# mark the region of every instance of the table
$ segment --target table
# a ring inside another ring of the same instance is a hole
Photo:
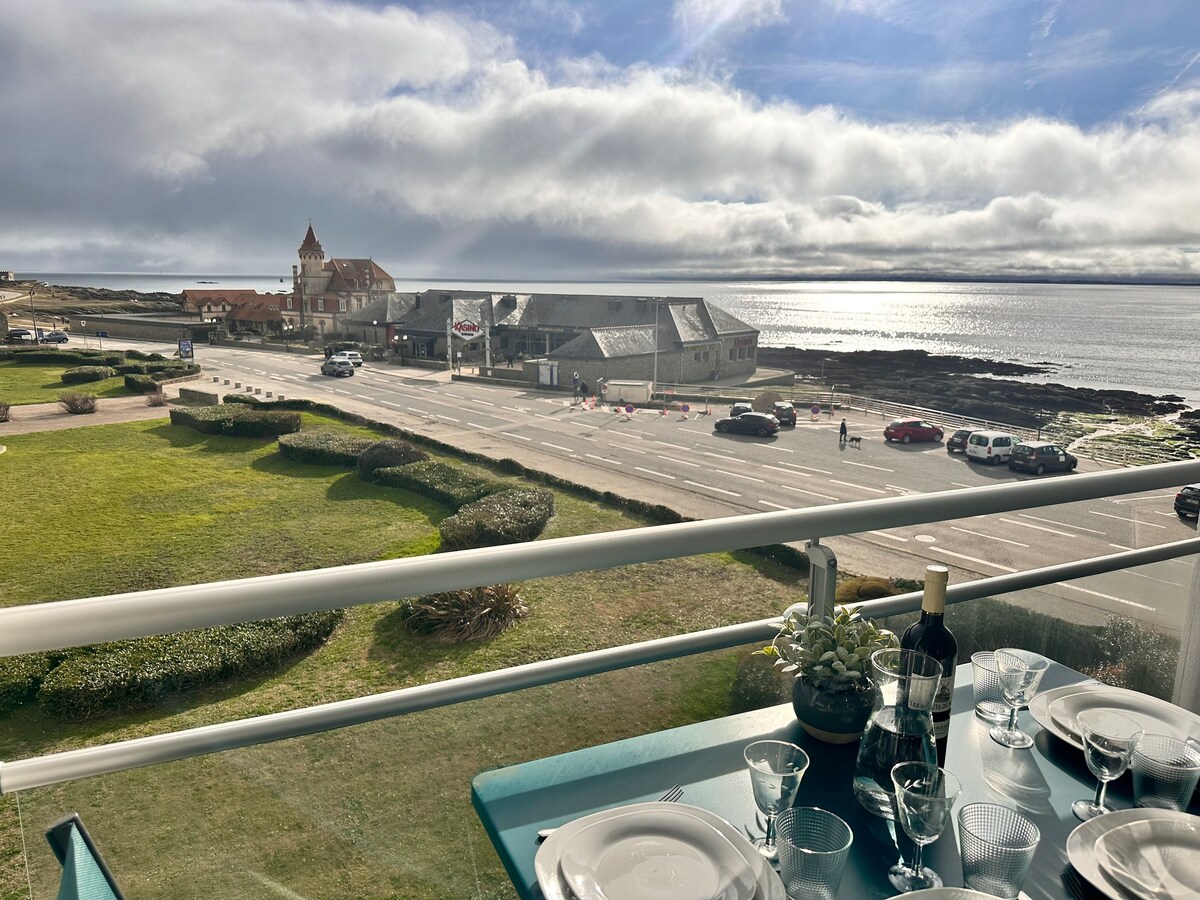
[[[795,805],[819,806],[839,814],[854,831],[854,845],[838,897],[862,900],[895,896],[885,872],[899,856],[894,823],[874,817],[859,806],[851,791],[858,744],[831,746],[808,736],[796,722],[791,705],[786,704],[597,746],[479,774],[472,783],[473,804],[522,900],[544,900],[534,873],[537,831],[610,807],[657,799],[668,787],[678,783],[685,789],[681,802],[709,809],[737,827],[760,833],[742,750],[751,741],[766,738],[788,740],[803,747],[812,758]],[[1041,729],[1024,710],[1020,714],[1020,726],[1036,740],[1031,750],[1008,750],[989,739],[988,724],[974,716],[971,666],[965,663],[957,669],[946,768],[958,775],[963,787],[957,807],[976,801],[999,803],[1021,811],[1038,823],[1042,837],[1024,889],[1029,898],[1071,898],[1060,877],[1067,867],[1066,838],[1078,823],[1069,809],[1072,801],[1094,794],[1095,782],[1079,752]],[[955,824],[926,849],[925,859],[950,887],[963,884]],[[1053,662],[1040,685],[1042,691],[1085,680],[1082,674]],[[1117,808],[1131,807],[1128,776],[1109,786],[1108,801]]]

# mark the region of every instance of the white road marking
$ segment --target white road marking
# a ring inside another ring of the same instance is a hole
[[[779,510],[790,511],[793,509],[788,507],[768,501],[764,500],[759,500],[758,503],[762,505],[774,508]]]
[[[481,425],[477,423],[471,422],[465,423],[470,427],[474,427],[481,430],[487,430],[487,426]]]
[[[832,501],[839,501],[840,498],[811,491],[805,490],[782,484],[778,486],[781,489],[792,492],[816,497]]]
[[[675,476],[640,467],[635,466],[635,470],[660,477],[672,480],[676,480]]]
[[[513,407],[505,405],[502,405],[502,408],[507,410],[521,412],[527,412],[528,410],[527,408],[523,408]]]
[[[686,428],[679,429],[684,432],[695,434],[701,436],[707,437],[710,432],[704,432]]]
[[[899,542],[907,542],[909,539],[882,531],[870,531],[867,533],[887,538]]]
[[[542,446],[546,446],[555,449],[571,454],[575,452],[571,448],[567,448],[562,446],[547,442],[541,441],[543,442],[539,442]]]
[[[1029,514],[1019,513],[1019,517],[1041,522],[1051,525],[1056,525],[1066,528],[1070,528],[1095,534],[1105,536],[1106,532],[1088,528],[1081,526],[1060,522],[1043,518]]]
[[[1012,519],[1001,517],[998,520],[1007,524],[1015,525],[1022,528],[1028,528],[1040,531],[1073,538],[1079,535],[1026,522],[1022,522]]]
[[[740,459],[706,451],[703,455],[732,462],[743,462]]]
[[[501,434],[505,436],[511,437],[516,439],[528,442],[532,441],[532,438],[525,436],[520,435],[509,432],[502,432]]]
[[[975,485],[966,484],[957,482],[951,482],[950,485],[965,488],[971,488],[975,486]]]
[[[765,464],[760,464],[759,468],[764,469],[782,474],[791,476],[793,475],[800,474],[788,470]],[[804,476],[808,478],[812,476]]]
[[[600,426],[579,422],[574,420],[569,419],[565,420],[567,424],[574,425],[578,427],[586,428],[595,430],[599,428]]]
[[[593,459],[619,466],[623,465],[623,462],[618,461],[588,453],[585,456]]]
[[[444,395],[452,398],[465,401],[469,401],[469,398],[464,396],[449,392],[445,392]]]
[[[1148,611],[1156,611],[1156,608],[1130,600],[1080,587],[1066,582],[1061,582],[1062,586],[1066,588],[1090,595],[1102,598]]]
[[[1168,585],[1182,587],[1183,585],[1179,583],[1163,579],[1158,578],[1134,571],[1131,569],[1127,569],[1125,573],[1138,577]]]
[[[788,453],[796,452],[792,449],[773,444],[769,445],[766,445],[768,448],[782,452],[790,452]]]
[[[557,417],[550,415],[538,413],[533,414],[537,417],[547,419],[554,419]]]
[[[348,396],[352,396],[351,392],[339,389],[334,388],[333,390],[334,392]]]
[[[885,487],[908,494],[912,494],[916,495],[923,494],[923,492],[915,489],[889,484],[885,484]]]
[[[654,440],[654,443],[674,449],[680,450],[686,452],[690,451],[692,448],[671,443],[659,440]]]
[[[691,481],[685,480],[685,484],[735,497],[740,497],[741,494]]]
[[[1164,517],[1174,519],[1179,517],[1176,513],[1170,513],[1159,510],[1151,510],[1152,513]]]
[[[436,418],[444,419],[445,420],[456,423],[460,423],[459,419],[451,417],[441,414],[434,414]]]
[[[367,400],[369,401],[375,399],[368,395],[358,394],[354,396],[356,396],[361,399]]]
[[[846,460],[841,460],[842,464],[849,465],[881,471],[895,474],[895,470],[863,463]]]
[[[723,470],[711,470],[715,473],[725,475],[729,477],[739,478],[762,484],[766,483],[764,479],[754,477],[737,473],[730,472]]]
[[[1018,570],[989,561],[980,559],[951,551],[939,546],[930,545],[927,549],[931,551],[935,551],[942,554],[1008,572],[1015,572]]]
[[[699,464],[677,459],[659,454],[657,458],[683,465],[697,468],[701,468],[703,467]]]
[[[1119,550],[1126,551],[1132,551],[1134,548],[1116,544],[1114,543],[1109,543],[1109,546]]]
[[[497,404],[484,400],[480,399],[476,399],[472,402],[480,403],[479,404],[491,406],[495,407]]]
[[[830,483],[868,491],[882,495],[888,493],[885,490],[858,484],[841,481],[833,479],[830,479]]]
[[[610,440],[609,442],[612,446],[641,455],[647,455],[647,451],[623,445],[617,442]]]
[[[833,472],[824,470],[801,465],[792,463],[784,463],[784,465],[798,469],[821,474],[832,476]]]
[[[431,415],[423,410],[416,408],[411,407],[407,407],[406,409],[413,412],[417,413],[421,415]]]
[[[1143,500],[1170,499],[1174,497],[1175,493],[1156,495],[1114,499],[1110,501],[1118,504],[1125,503],[1138,502]]]
[[[951,530],[953,530],[971,535],[989,539],[1021,547],[1028,549],[1030,545],[1015,541],[998,537],[984,533],[973,531],[956,526],[951,526]]]
[[[1114,515],[1093,510],[1089,510],[1090,514],[1099,516],[1151,527],[1156,527],[1164,530],[1167,526]]]
[[[387,400],[381,400],[380,403],[386,405],[394,407],[398,409],[403,408],[401,405]]]

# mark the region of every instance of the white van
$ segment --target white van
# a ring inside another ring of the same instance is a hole
[[[1011,453],[1013,445],[1018,442],[1018,438],[1009,433],[990,431],[976,431],[971,433],[966,446],[966,456],[970,459],[985,461],[990,464],[995,465],[1006,463]]]
[[[361,367],[363,364],[363,359],[360,353],[356,351],[349,350],[336,352],[329,359],[336,360],[344,360],[349,362],[355,367]]]

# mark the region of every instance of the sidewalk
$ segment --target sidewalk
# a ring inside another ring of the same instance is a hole
[[[159,407],[148,406],[145,396],[132,396],[113,398],[99,398],[95,414],[68,414],[57,402],[37,404],[15,405],[10,408],[10,421],[0,424],[0,441],[8,435],[129,422],[169,417],[169,406]],[[173,400],[178,398],[177,388]]]

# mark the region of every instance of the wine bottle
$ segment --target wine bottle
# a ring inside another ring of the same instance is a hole
[[[941,662],[943,674],[932,709],[932,713],[938,765],[943,767],[945,762],[958,648],[956,639],[945,623],[945,601],[948,577],[947,567],[932,564],[926,568],[920,619],[907,628],[901,637],[901,648],[920,651]]]

